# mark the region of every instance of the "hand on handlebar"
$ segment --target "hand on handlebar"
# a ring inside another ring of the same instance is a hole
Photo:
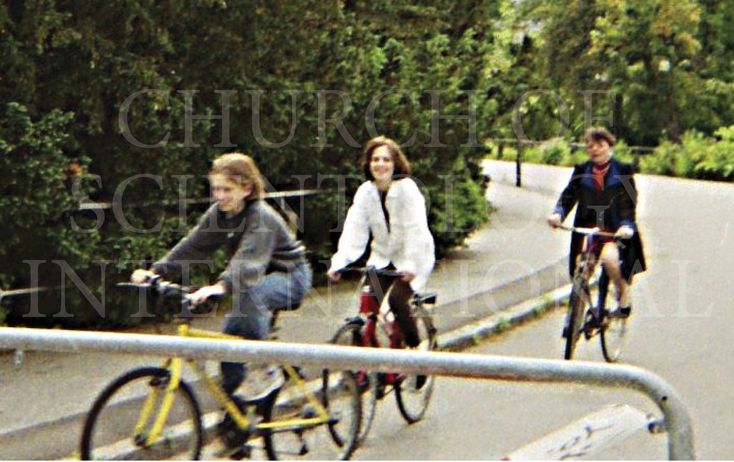
[[[634,234],[634,230],[631,226],[623,225],[618,228],[614,236],[619,239],[628,239],[632,238]]]
[[[190,294],[185,296],[191,301],[193,305],[197,305],[205,301],[213,296],[223,296],[226,291],[224,286],[220,284],[215,284],[213,285],[205,286]]]
[[[338,282],[341,278],[341,272],[337,270],[331,270],[331,269],[326,272],[328,278],[333,282]]]
[[[153,272],[145,269],[137,269],[131,274],[130,281],[137,284],[142,284],[147,282],[151,279],[157,275]]]
[[[415,274],[411,272],[405,271],[403,271],[402,274],[401,280],[404,282],[410,282],[415,278]]]
[[[547,219],[548,224],[552,227],[555,228],[559,227],[562,223],[563,219],[561,215],[558,213],[552,213]]]

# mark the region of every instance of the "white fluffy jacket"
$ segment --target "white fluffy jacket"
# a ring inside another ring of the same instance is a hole
[[[398,271],[412,272],[417,277],[410,283],[414,291],[419,292],[423,291],[434,265],[434,242],[429,230],[424,197],[413,179],[405,178],[392,182],[386,197],[385,205],[390,217],[390,232],[387,226],[382,208],[378,190],[375,184],[370,181],[363,183],[356,192],[352,205],[348,211],[338,246],[338,251],[331,259],[331,269],[339,270],[356,260],[364,253],[371,232],[373,237],[371,245],[371,252],[367,264],[383,269],[392,262]]]

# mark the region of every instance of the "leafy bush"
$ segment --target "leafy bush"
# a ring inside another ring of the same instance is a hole
[[[498,109],[490,94],[494,29],[498,4],[474,1],[469,5],[432,0],[413,7],[388,1],[327,3],[310,0],[299,2],[247,0],[240,2],[205,1],[184,4],[153,2],[16,2],[0,5],[1,50],[0,106],[5,112],[0,130],[0,164],[4,167],[1,233],[8,241],[1,251],[0,288],[66,284],[65,291],[43,294],[39,303],[51,315],[63,307],[72,317],[38,317],[39,322],[81,325],[107,325],[134,322],[124,296],[117,294],[112,285],[146,260],[157,259],[195,223],[202,210],[190,206],[180,218],[179,199],[203,199],[209,194],[205,176],[213,157],[230,150],[250,152],[275,190],[335,187],[318,177],[359,173],[360,146],[378,132],[402,142],[415,138],[405,149],[430,202],[429,214],[439,253],[457,243],[488,216],[479,168],[485,149],[469,141],[474,133],[486,133]],[[344,189],[306,198],[301,236],[313,252],[314,264],[331,256],[345,197],[348,205],[359,181],[351,181]],[[107,211],[100,222],[94,213],[71,212],[79,207],[67,184],[71,174],[82,179],[78,197],[112,203],[124,185],[141,174],[156,175],[160,182],[142,179],[129,183],[121,202],[122,218]],[[46,261],[39,281],[32,281],[23,262],[31,257]],[[223,136],[223,91],[229,92],[229,140]],[[26,306],[11,306],[12,322],[25,322]],[[94,303],[105,294],[106,312],[99,314]],[[181,197],[179,178],[194,175]],[[474,128],[465,119],[471,108],[476,115]],[[64,269],[49,261],[53,258],[67,263]],[[433,139],[437,114],[440,135]],[[435,106],[432,95],[439,95],[440,107]],[[446,175],[451,176],[451,189],[446,189]],[[409,29],[396,17],[411,21]],[[72,228],[71,218],[85,231]],[[263,95],[256,107],[254,94]],[[199,281],[211,276],[202,272]]]
[[[75,114],[54,110],[34,121],[25,106],[17,103],[7,103],[0,113],[0,171],[0,189],[4,192],[0,197],[0,233],[3,237],[3,244],[0,248],[0,260],[9,263],[0,268],[0,288],[23,288],[35,286],[55,286],[59,284],[57,262],[64,262],[82,272],[90,268],[90,258],[99,239],[98,233],[93,230],[80,236],[70,225],[70,212],[77,204],[73,192],[75,185],[87,167],[89,159],[77,152],[72,158],[68,153],[74,151],[74,144],[69,133]],[[5,308],[15,312],[19,305],[27,306],[29,299],[12,299],[6,300]],[[85,226],[83,217],[74,217],[77,226]],[[75,193],[86,194],[85,189],[79,186]]]
[[[673,176],[675,164],[681,150],[681,146],[666,139],[657,147],[653,153],[642,157],[640,161],[640,168],[642,172],[661,175]]]
[[[734,181],[734,126],[720,128],[714,133],[719,139],[710,138],[695,130],[684,133],[680,144],[666,139],[662,140],[652,153],[639,155],[639,169],[641,173],[720,181]],[[568,143],[561,139],[552,139],[538,146],[529,147],[524,150],[522,158],[524,162],[571,166],[586,161],[588,157],[584,149],[572,149]],[[615,159],[632,164],[637,156],[623,140],[619,140],[614,147]],[[505,147],[503,160],[516,160],[515,149]],[[490,158],[498,158],[497,154],[490,154]]]
[[[543,163],[553,165],[560,165],[566,157],[567,158],[571,153],[571,149],[567,142],[561,138],[553,138],[540,145],[539,149],[540,149],[542,156],[541,158]]]
[[[732,127],[722,127],[716,133],[720,140],[707,137],[696,131],[685,132],[680,145],[666,140],[662,142],[651,155],[643,157],[640,163],[641,171],[645,173],[711,180],[730,181],[734,178],[734,140],[732,136]]]

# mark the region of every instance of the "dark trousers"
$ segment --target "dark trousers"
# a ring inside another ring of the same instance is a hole
[[[385,295],[389,290],[388,301],[391,310],[394,314],[401,331],[406,344],[410,347],[416,347],[420,343],[420,339],[415,319],[411,314],[410,301],[414,293],[409,283],[400,279],[380,276],[377,281],[367,281],[367,283],[373,290],[377,296],[378,301],[381,305]]]

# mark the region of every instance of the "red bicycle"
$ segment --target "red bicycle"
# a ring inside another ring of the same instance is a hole
[[[559,228],[586,236],[587,241],[583,250],[580,254],[573,278],[568,310],[562,334],[565,339],[564,359],[571,360],[577,343],[582,334],[587,340],[591,339],[594,335],[599,334],[602,353],[607,362],[616,362],[619,358],[626,335],[629,313],[625,313],[619,308],[611,310],[606,308],[609,280],[607,273],[597,265],[596,259],[592,253],[592,242],[599,237],[615,238],[614,234],[601,231],[597,228],[591,228],[559,226]],[[619,246],[619,241],[615,240]]]
[[[402,274],[395,271],[368,267],[364,268],[347,268],[341,272],[358,272],[362,274],[359,315],[348,318],[333,337],[332,343],[353,346],[405,348],[405,344],[401,330],[389,308],[381,309],[378,296],[372,287],[377,285],[378,278],[401,278]],[[434,377],[422,375],[408,375],[396,372],[380,373],[361,370],[355,372],[360,388],[362,400],[362,421],[358,439],[360,443],[366,438],[375,415],[376,403],[394,389],[398,407],[401,414],[408,423],[413,423],[423,418],[433,391]],[[436,329],[431,315],[425,305],[432,305],[436,303],[437,293],[416,294],[411,299],[411,314],[415,319],[419,335],[420,343],[415,350],[428,351],[437,349]]]

